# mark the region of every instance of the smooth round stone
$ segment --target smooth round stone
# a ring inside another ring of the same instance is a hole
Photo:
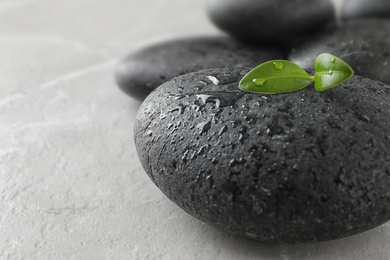
[[[322,53],[327,52],[335,55],[346,61],[354,70],[356,74],[386,83],[390,85],[390,62],[389,58],[390,48],[390,20],[375,19],[359,20],[351,21],[338,28],[334,27],[307,38],[293,48],[288,59],[306,69],[314,68],[314,62],[317,56]]]
[[[221,29],[236,38],[251,42],[284,43],[291,41],[323,26],[329,22],[334,20],[335,14],[334,6],[330,0],[238,0],[207,0],[207,9],[210,19]]]
[[[135,143],[140,160],[147,174],[166,196],[194,217],[235,234],[264,241],[287,242],[309,242],[335,239],[358,233],[376,227],[390,219],[390,102],[390,86],[357,75],[346,83],[322,93],[316,92],[312,86],[294,93],[275,95],[264,95],[241,92],[237,87],[239,80],[249,71],[245,69],[215,69],[184,75],[164,84],[146,98],[138,113],[135,128]]]
[[[341,15],[343,20],[347,20],[359,18],[373,17],[377,17],[390,18],[390,0],[345,0],[341,11]]]
[[[137,99],[142,100],[151,92],[161,84],[177,76],[191,72],[195,72],[203,69],[233,67],[233,68],[248,67],[254,67],[266,61],[274,59],[280,59],[284,57],[280,52],[273,48],[241,43],[226,37],[202,37],[196,38],[182,39],[163,43],[148,47],[132,54],[122,61],[119,65],[116,72],[116,79],[117,83],[122,90],[129,95]]]

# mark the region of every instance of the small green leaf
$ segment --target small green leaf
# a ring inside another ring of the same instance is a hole
[[[354,72],[350,66],[345,62],[339,58],[331,54],[325,53],[319,55],[315,61],[315,89],[320,92],[321,92],[334,87],[346,81],[351,78],[354,74]]]
[[[266,94],[276,94],[293,92],[304,88],[311,84],[315,79],[304,70],[297,65],[291,62],[283,60],[272,60],[264,63],[258,66],[245,75],[243,79],[240,81],[239,88],[243,91]]]

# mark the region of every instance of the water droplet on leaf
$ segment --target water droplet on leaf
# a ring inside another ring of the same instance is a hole
[[[256,86],[263,86],[266,80],[267,79],[261,78],[259,79],[254,79],[253,82]]]
[[[332,65],[333,64],[336,62],[336,58],[332,58],[331,61]]]
[[[333,75],[333,70],[329,70],[328,74],[331,75]]]
[[[274,62],[273,65],[274,65],[276,69],[281,70],[282,70],[284,66],[282,62],[276,61],[278,62]]]

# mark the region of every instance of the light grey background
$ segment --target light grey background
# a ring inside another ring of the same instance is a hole
[[[196,35],[215,34],[219,32],[206,19],[202,0],[188,0],[0,0],[0,259],[252,259],[303,260],[320,259],[381,260],[390,259],[390,224],[385,225],[364,234],[332,242],[306,245],[267,245],[229,235],[208,226],[189,216],[163,196],[147,177],[137,159],[132,138],[133,121],[139,103],[120,92],[113,81],[113,71],[120,58],[141,47],[161,40]]]

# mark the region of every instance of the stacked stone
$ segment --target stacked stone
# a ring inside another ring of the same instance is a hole
[[[336,22],[336,12],[331,0],[207,0],[207,10],[211,20],[230,37],[202,37],[176,40],[148,47],[127,57],[118,67],[116,78],[121,89],[134,98],[144,101],[138,112],[135,128],[135,142],[141,163],[151,179],[168,198],[194,217],[232,233],[263,241],[284,242],[312,242],[336,239],[366,231],[390,220],[390,119],[390,93],[389,46],[390,36],[389,5],[386,0],[380,1],[346,0],[341,11],[342,24]],[[311,72],[315,57],[324,52],[335,54],[349,63],[356,73],[350,80],[333,89],[320,93],[311,88],[287,94],[266,95],[243,92],[237,87],[240,80],[250,69],[268,60],[289,59]]]

